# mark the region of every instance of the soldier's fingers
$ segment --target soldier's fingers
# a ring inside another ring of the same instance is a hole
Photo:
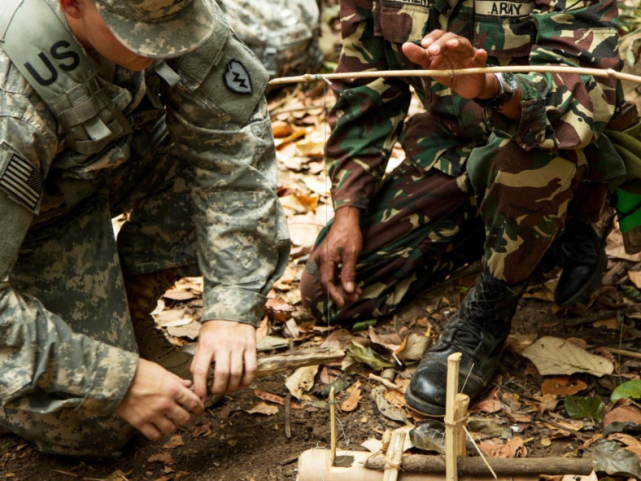
[[[430,67],[431,57],[424,48],[421,47],[410,42],[407,42],[402,45],[402,50],[404,54],[410,61],[427,69]]]
[[[252,383],[255,378],[257,369],[257,360],[255,344],[248,342],[244,355],[244,375],[242,380],[241,387],[248,387]]]
[[[207,383],[208,375],[212,360],[215,353],[213,350],[209,350],[202,347],[198,347],[191,366],[191,371],[194,378],[194,393],[202,400],[206,399],[207,393]]]
[[[144,436],[153,441],[161,440],[162,434],[152,423],[148,423],[138,427],[140,431]]]
[[[230,373],[226,392],[232,393],[238,390],[241,381],[243,376],[244,360],[244,351],[241,352],[233,351],[232,350],[230,358]]]
[[[479,67],[483,67],[487,64],[488,54],[486,50],[482,49],[478,49],[475,53],[474,60],[475,66]]]
[[[217,353],[216,358],[214,381],[212,391],[213,394],[224,394],[227,390],[227,386],[229,381],[230,371],[230,360],[231,354],[228,350]]]
[[[167,414],[167,416],[172,422],[178,426],[184,426],[190,423],[191,419],[191,416],[188,411],[187,411],[178,405],[174,405]]]
[[[433,30],[427,35],[423,38],[421,42],[421,46],[425,48],[429,47],[433,42],[443,36],[446,32],[441,30]]]
[[[206,383],[205,386],[205,395],[202,397],[191,391],[187,390],[180,390],[177,396],[176,395],[176,400],[180,406],[184,407],[188,411],[200,416],[204,411],[204,405],[201,399],[206,396]]]
[[[159,416],[153,420],[153,423],[160,432],[164,434],[171,434],[175,432],[177,428],[176,424],[166,416]]]
[[[340,289],[338,289],[333,283],[329,283],[331,284],[328,284],[328,292],[331,299],[339,308],[341,308],[345,305],[345,301],[341,293]]]
[[[353,294],[355,292],[356,272],[356,266],[359,253],[347,251],[343,253],[343,263],[341,269],[341,280],[344,291],[349,294]]]

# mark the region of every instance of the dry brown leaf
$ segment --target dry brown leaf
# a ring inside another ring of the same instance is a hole
[[[304,392],[310,391],[314,384],[314,379],[320,366],[306,366],[298,369],[290,376],[286,379],[285,385],[294,397],[300,400]]]
[[[212,429],[212,424],[210,423],[202,423],[204,424],[199,424],[194,427],[192,431],[192,436],[195,437],[199,437],[201,436],[210,434]]]
[[[322,158],[324,154],[325,141],[322,137],[319,139],[309,139],[307,138],[300,141],[295,144],[296,148],[297,154],[302,157],[313,158]]]
[[[385,399],[391,404],[397,407],[402,408],[407,407],[405,397],[401,392],[394,390],[389,390],[384,393]]]
[[[178,481],[190,475],[192,473],[185,471],[181,471],[175,474],[174,481]]]
[[[293,130],[291,126],[287,122],[279,121],[272,121],[272,130],[274,138],[282,138],[287,136],[291,134]]]
[[[543,383],[541,387],[541,392],[545,395],[571,396],[587,388],[587,384],[581,380],[566,376],[562,376],[560,377],[548,378]]]
[[[610,318],[612,319],[608,319],[594,322],[592,326],[596,328],[601,327],[605,327],[608,329],[615,330],[619,330],[619,321],[615,318]]]
[[[285,398],[281,396],[271,393],[265,391],[260,389],[255,389],[254,394],[260,399],[279,404],[284,405],[285,403]],[[304,407],[301,403],[291,402],[291,409],[303,409]]]
[[[194,293],[186,290],[180,289],[170,289],[164,293],[162,297],[175,301],[182,302],[194,299],[197,297]]]
[[[502,458],[506,458],[527,457],[527,450],[524,445],[521,437],[515,436],[504,444],[495,444],[489,441],[484,441],[479,444],[479,448],[489,457]]]
[[[372,326],[370,326],[369,331],[369,336],[373,343],[380,345],[393,352],[394,352],[400,347],[403,342],[401,338],[397,333],[387,334],[377,334]]]
[[[173,435],[165,445],[163,445],[163,448],[169,449],[173,449],[177,447],[183,446],[185,444],[183,440],[181,435]]]
[[[270,405],[263,402],[257,404],[251,409],[246,411],[247,413],[252,414],[261,414],[269,416],[273,415],[278,414],[279,410],[278,406]]]
[[[175,461],[169,452],[165,451],[161,452],[153,455],[148,458],[148,462],[152,463],[154,462],[158,462],[166,464],[175,464]]]
[[[292,306],[284,300],[280,298],[271,298],[267,300],[266,307],[267,312],[270,318],[282,322],[286,322],[289,318],[294,310],[293,306]]]
[[[172,327],[168,327],[167,330],[170,335],[176,337],[188,338],[194,340],[198,338],[202,327],[201,323],[197,321],[193,321],[188,324],[182,326]]]
[[[351,412],[355,410],[358,406],[360,400],[362,396],[361,391],[361,382],[357,382],[351,386],[347,391],[349,393],[349,397],[341,403],[340,407],[342,411],[347,412]]]
[[[170,481],[172,479],[171,476],[162,476],[160,477],[155,479],[154,481]]]
[[[641,271],[628,271],[628,276],[631,282],[639,289],[641,289]]]
[[[610,435],[609,434],[608,439],[618,441],[628,446],[632,447],[641,448],[641,440],[638,439],[628,434],[622,433],[614,433]]]
[[[558,403],[558,400],[555,394],[545,394],[538,398],[540,402],[539,403],[538,408],[541,413],[544,413],[548,411],[554,411]]]
[[[603,425],[605,427],[614,422],[630,422],[641,426],[641,410],[634,406],[630,405],[624,405],[622,406],[616,407],[610,411],[604,416]]]
[[[470,411],[480,411],[488,413],[494,413],[503,410],[505,407],[503,403],[499,399],[499,391],[497,387],[484,399],[473,405]]]
[[[323,384],[330,384],[335,381],[338,377],[338,376],[334,374],[326,367],[325,366],[321,372],[320,379]]]
[[[404,339],[403,343],[397,352],[399,358],[406,361],[416,361],[420,360],[427,349],[430,346],[431,338],[427,336],[415,333],[412,333]]]
[[[538,335],[536,334],[511,334],[508,338],[507,343],[507,347],[515,353],[519,355],[537,339]]]
[[[543,375],[568,375],[579,372],[586,372],[599,377],[613,372],[614,366],[611,362],[602,357],[593,355],[571,343],[566,340],[550,336],[545,336],[534,343],[529,347],[523,351],[523,356],[531,360],[536,366],[539,372]]]

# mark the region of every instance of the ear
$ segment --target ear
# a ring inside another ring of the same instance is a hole
[[[84,7],[85,9],[84,0],[59,0],[62,10],[71,18],[78,19],[82,18]]]

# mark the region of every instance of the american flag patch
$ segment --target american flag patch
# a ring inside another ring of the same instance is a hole
[[[44,188],[44,180],[41,172],[24,159],[14,154],[11,158],[0,178],[0,186],[6,192],[25,206],[32,211],[35,211]]]

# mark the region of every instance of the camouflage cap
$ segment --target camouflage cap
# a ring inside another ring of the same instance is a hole
[[[167,58],[180,56],[196,48],[205,42],[213,33],[216,25],[213,0],[96,0],[96,5],[99,13],[115,37],[130,50],[144,57],[153,58]]]

